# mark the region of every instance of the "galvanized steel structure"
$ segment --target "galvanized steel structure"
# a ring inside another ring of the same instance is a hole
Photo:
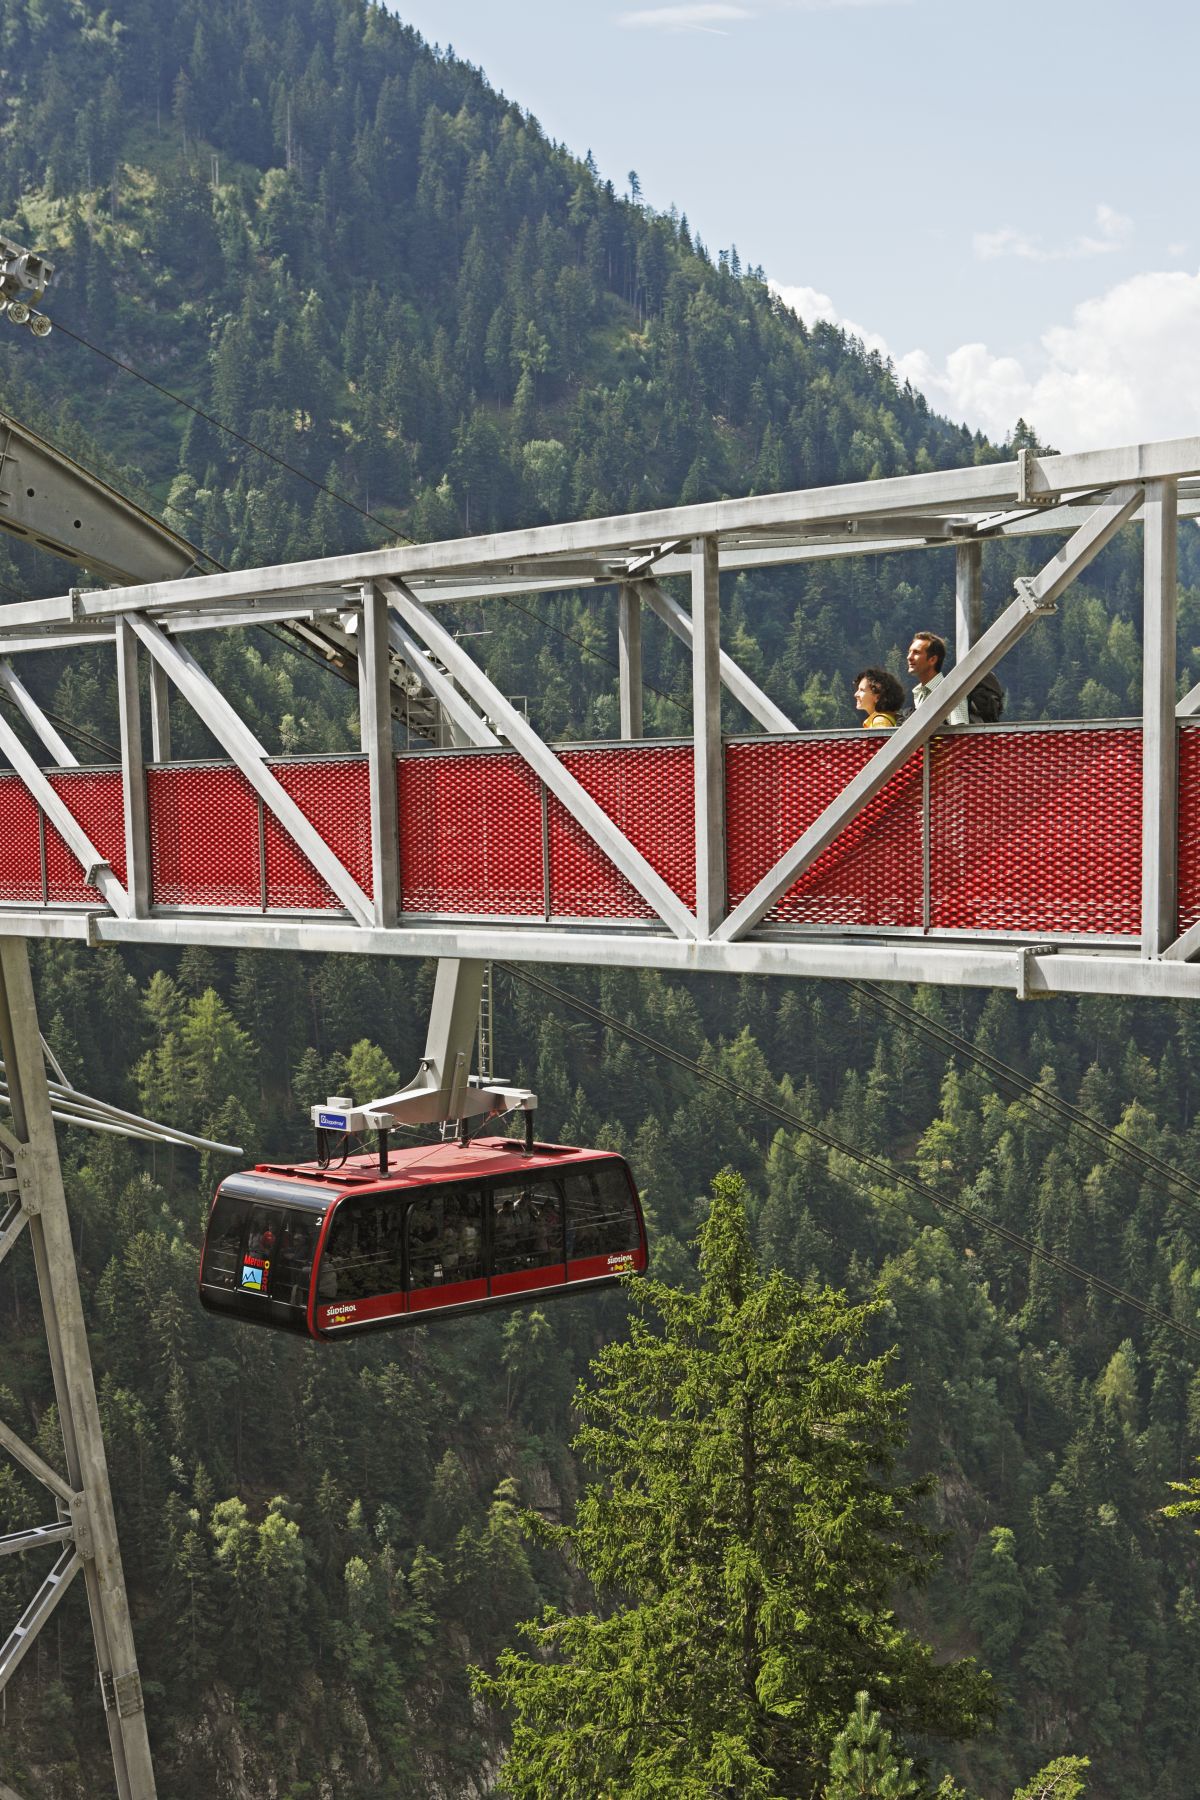
[[[1176,566],[1179,520],[1200,517],[1200,439],[996,464],[229,573],[15,422],[0,420],[0,527],[120,583],[0,607],[0,689],[26,730],[0,712],[0,1030],[11,1125],[0,1130],[0,1261],[26,1232],[33,1246],[64,1440],[66,1479],[0,1423],[0,1445],[55,1498],[55,1521],[0,1541],[0,1554],[53,1546],[57,1560],[0,1652],[2,1688],[77,1572],[84,1572],[117,1784],[122,1800],[153,1800],[155,1786],[27,955],[28,938],[415,955],[480,967],[491,959],[998,985],[1026,998],[1075,991],[1200,998],[1200,712],[1200,685],[1176,704]],[[938,690],[894,732],[803,732],[720,647],[721,576],[735,571],[921,548],[954,557],[957,657]],[[952,708],[1028,632],[1046,621],[1086,565],[1129,523],[1144,531],[1144,694],[1141,720],[945,729]],[[548,745],[437,616],[463,600],[583,589],[618,607],[620,739],[576,746]],[[358,686],[362,748],[355,755],[273,758],[186,647],[189,634],[277,623]],[[120,766],[83,768],[18,671],[27,657],[86,645],[112,648],[119,701]],[[647,614],[682,639],[690,654],[692,732],[678,741],[642,738],[642,628]],[[1055,534],[1065,541],[982,625],[982,551],[987,541]],[[171,694],[191,706],[220,750],[204,763],[171,761]],[[722,686],[755,724],[751,735],[722,738]],[[690,607],[662,583],[683,576]],[[142,720],[142,668],[148,676],[148,738]]]
[[[1196,996],[1200,983],[1200,736],[1189,727],[1200,690],[1176,703],[1175,611],[1178,520],[1200,515],[1200,438],[1064,456],[1021,454],[1012,462],[587,521],[267,568],[87,590],[0,608],[0,681],[41,747],[40,756],[0,717],[0,749],[14,773],[0,780],[0,828],[12,853],[0,883],[0,934],[540,961],[998,985],[1023,995],[1074,992]],[[938,691],[893,733],[803,733],[720,646],[720,576],[729,572],[920,548],[954,557],[958,656]],[[1145,657],[1142,720],[946,730],[953,705],[1030,630],[1045,623],[1087,564],[1130,522],[1144,531]],[[588,588],[619,610],[621,740],[600,745],[549,746],[439,619],[439,609],[470,599]],[[273,758],[186,648],[189,634],[269,622],[300,632],[359,680],[362,747],[358,757]],[[17,658],[79,645],[112,645],[121,702],[121,768],[82,770],[17,673]],[[692,657],[692,733],[674,742],[641,739],[641,634],[648,613],[685,641]],[[1065,541],[982,628],[981,557],[987,541],[1057,534]],[[456,748],[395,752],[393,721],[416,694],[450,718]],[[168,692],[187,700],[221,750],[217,762],[171,764]],[[759,731],[723,741],[719,709],[724,683]],[[138,679],[143,658],[150,672],[150,743],[144,742]],[[661,584],[685,576],[690,609]],[[1087,813],[1086,856],[1069,827]],[[86,518],[75,554],[89,560]]]

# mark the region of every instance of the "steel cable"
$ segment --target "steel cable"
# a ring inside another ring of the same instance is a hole
[[[1070,1129],[1079,1129],[1153,1173],[1169,1185],[1181,1189],[1200,1203],[1200,1183],[1157,1155],[1043,1086],[938,1022],[929,1020],[900,998],[871,985],[848,982],[844,985],[899,1019],[926,1038],[977,1064],[998,1080],[1007,1083]]]
[[[739,1101],[752,1106],[798,1133],[842,1154],[883,1181],[905,1187],[945,1213],[1001,1241],[1079,1283],[1133,1309],[1152,1322],[1165,1327],[1200,1345],[1200,1330],[1178,1320],[1101,1275],[1033,1242],[1022,1234],[937,1191],[924,1181],[812,1124],[777,1103],[709,1070],[634,1026],[628,1025],[538,976],[509,965],[501,965],[506,973],[548,997],[571,1007]]]

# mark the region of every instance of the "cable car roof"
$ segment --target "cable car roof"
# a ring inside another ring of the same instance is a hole
[[[527,1153],[522,1139],[514,1137],[480,1137],[463,1146],[457,1139],[426,1145],[411,1146],[390,1151],[387,1175],[381,1175],[375,1153],[350,1155],[342,1165],[323,1169],[314,1161],[292,1164],[265,1163],[256,1165],[252,1176],[240,1175],[228,1178],[233,1183],[266,1176],[309,1200],[340,1197],[345,1193],[358,1193],[489,1177],[502,1173],[523,1173],[617,1156],[618,1152],[539,1142]],[[232,1191],[228,1182],[222,1184],[223,1191]]]

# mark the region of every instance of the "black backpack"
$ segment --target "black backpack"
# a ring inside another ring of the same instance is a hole
[[[1005,701],[1005,691],[994,673],[989,671],[968,694],[968,718],[970,723],[996,723],[1002,717]]]

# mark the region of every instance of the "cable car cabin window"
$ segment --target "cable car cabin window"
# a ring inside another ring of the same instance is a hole
[[[408,1285],[410,1310],[454,1306],[487,1298],[484,1198],[481,1187],[438,1186],[415,1198],[408,1210]]]
[[[337,1323],[403,1312],[403,1208],[397,1195],[360,1200],[353,1198],[341,1202],[332,1222],[318,1272],[317,1298],[322,1310],[336,1303]]]
[[[566,1280],[562,1190],[557,1180],[535,1179],[497,1184],[491,1191],[492,1229],[492,1272],[491,1291],[494,1295],[559,1284]]]
[[[321,1217],[221,1192],[217,1195],[210,1220],[201,1275],[201,1298],[210,1306],[263,1322],[305,1330],[309,1281]]]
[[[572,1171],[565,1175],[568,1273],[571,1280],[586,1279],[643,1268],[642,1237],[637,1208],[625,1164],[614,1160],[601,1162],[590,1168]]]
[[[483,1278],[486,1273],[483,1236],[483,1209],[480,1189],[435,1189],[414,1201],[409,1212],[409,1287],[416,1288]]]

